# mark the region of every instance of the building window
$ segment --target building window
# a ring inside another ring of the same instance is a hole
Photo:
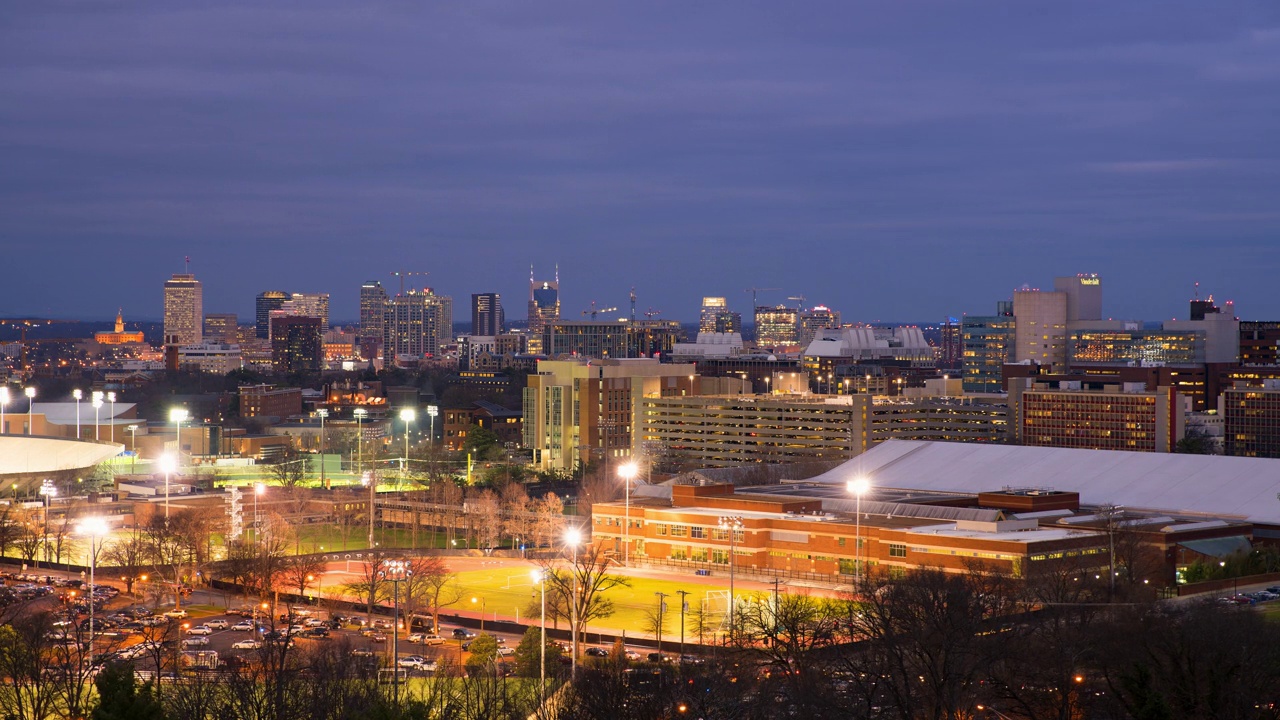
[[[655,534],[659,536],[667,536],[669,531],[669,526],[666,524],[655,524]]]
[[[686,537],[688,533],[688,527],[681,525],[672,525],[670,529],[670,533],[672,537]]]
[[[905,558],[907,553],[907,548],[905,544],[889,543],[889,557],[900,558]]]
[[[689,537],[697,539],[705,539],[706,535],[706,529],[701,526],[691,526]]]

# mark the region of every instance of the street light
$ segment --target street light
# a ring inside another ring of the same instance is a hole
[[[439,412],[438,406],[432,405],[428,405],[426,409],[429,420],[429,444],[434,444],[434,419],[438,416]]]
[[[861,516],[861,498],[869,490],[869,481],[861,476],[847,482],[847,490],[856,497],[856,519],[855,560],[854,564],[855,576],[855,590],[860,578],[861,552],[860,526]]]
[[[361,422],[368,414],[368,410],[364,408],[357,408],[353,410],[353,415],[357,423],[358,458],[357,473],[357,477],[362,477],[362,442],[363,436]]]
[[[370,492],[369,507],[368,513],[369,517],[368,549],[372,550],[375,546],[374,539],[374,524],[376,483],[376,473],[372,472],[362,473],[361,482],[367,484]]]
[[[7,430],[4,419],[4,415],[5,409],[10,400],[9,388],[6,386],[0,386],[0,434],[6,433]]]
[[[159,460],[160,467],[165,476],[165,509],[166,527],[168,522],[169,514],[170,480],[171,475],[177,468],[177,461],[173,454],[165,453]]]
[[[43,519],[44,529],[42,538],[45,549],[46,562],[49,562],[48,531],[48,518],[50,510],[51,499],[57,496],[57,490],[51,479],[44,479],[39,489],[39,493],[44,499],[44,508]],[[36,563],[38,567],[38,557]]]
[[[393,701],[398,704],[398,678],[399,674],[398,657],[399,616],[398,587],[399,583],[411,577],[413,573],[407,560],[394,559],[385,561],[379,576],[393,584],[393,605],[394,609],[393,624],[392,657],[393,685]]]
[[[546,596],[545,573],[536,569],[531,572],[531,577],[534,583],[540,586],[541,592],[540,642],[540,705],[545,704],[546,658]]]
[[[92,395],[91,405],[94,409],[95,413],[95,441],[100,441],[100,409],[103,404],[103,393],[99,391],[94,391]]]
[[[629,462],[619,467],[618,473],[623,480],[625,491],[625,508],[624,535],[623,547],[624,551],[624,566],[629,565],[629,531],[630,523],[629,500],[629,492],[631,484],[638,474],[638,466],[633,462]]]
[[[136,432],[138,428],[138,424],[130,424],[126,429],[131,435],[131,439],[130,450],[132,454],[131,457],[131,466],[130,475],[134,474],[136,467],[137,448],[136,447]]]
[[[254,540],[255,543],[260,543],[261,530],[260,527],[259,498],[265,493],[265,484],[260,482],[255,484],[255,493]]]
[[[90,537],[90,550],[89,554],[90,566],[89,617],[89,629],[88,640],[90,664],[93,660],[94,636],[95,590],[96,586],[95,581],[97,546],[95,546],[96,540],[108,533],[106,521],[100,517],[91,517],[83,519],[78,527],[78,533]]]
[[[578,652],[579,633],[578,622],[578,591],[577,552],[578,545],[582,539],[582,535],[580,529],[576,527],[570,527],[565,530],[564,537],[565,543],[572,548],[572,560],[571,571],[573,575],[573,590],[571,602],[571,624],[573,636],[571,647],[571,680],[576,680],[576,672]]]
[[[320,483],[321,487],[326,487],[324,470],[325,459],[324,448],[325,442],[325,420],[329,415],[329,410],[322,408],[315,411],[320,420]]]
[[[409,448],[409,426],[416,418],[416,413],[414,409],[410,408],[405,408],[400,411],[399,416],[401,420],[405,423],[405,454],[402,463],[401,472],[402,480],[407,471]]]
[[[72,395],[76,402],[76,438],[81,440],[80,423],[80,404],[83,397],[83,392],[78,388],[73,390]]]
[[[115,416],[114,411],[114,404],[116,400],[116,394],[113,390],[107,393],[107,400],[110,405],[110,414],[109,418],[111,422],[110,429],[110,442],[114,443],[114,420]]]
[[[733,615],[734,605],[734,588],[736,535],[744,526],[741,516],[721,516],[719,520],[719,528],[728,531],[730,546],[729,564],[730,568],[730,593],[728,607],[728,620],[730,637],[732,638],[734,631]]]
[[[181,447],[180,430],[181,424],[189,418],[189,412],[184,408],[172,408],[169,413],[169,420],[175,424],[175,450],[174,454],[177,462],[180,464],[181,458]]]
[[[34,386],[29,386],[24,389],[24,393],[28,400],[28,420],[27,435],[33,435],[33,410],[34,398],[36,394],[36,390]]]
[[[485,607],[485,602],[484,598],[472,597],[471,602],[473,606],[478,602],[481,608],[480,617],[480,629],[483,634],[484,631],[484,623],[486,610]]]

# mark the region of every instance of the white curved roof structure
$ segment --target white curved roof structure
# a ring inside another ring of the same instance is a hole
[[[64,438],[5,434],[0,436],[0,477],[8,475],[34,475],[90,468],[124,451],[124,446],[119,443],[80,441]]]
[[[1280,526],[1280,459],[1233,457],[921,441],[889,440],[832,470],[806,481],[841,485],[862,474],[873,486],[969,494],[1006,488],[1046,488],[1078,492],[1083,505],[1113,504],[1131,508],[1239,519]]]

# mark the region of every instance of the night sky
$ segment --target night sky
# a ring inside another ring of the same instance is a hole
[[[39,2],[0,3],[0,314],[104,319],[123,306],[127,320],[160,317],[163,281],[191,256],[191,269],[205,284],[205,312],[252,313],[254,294],[266,289],[332,293],[335,320],[354,319],[359,283],[377,278],[394,291],[393,270],[430,271],[426,283],[455,298],[455,316],[468,316],[470,292],[501,291],[509,318],[524,318],[530,263],[545,277],[559,263],[565,316],[575,316],[593,300],[626,309],[628,288],[667,318],[693,319],[702,295],[722,295],[748,316],[751,286],[783,288],[760,294],[763,303],[800,295],[843,311],[845,320],[934,320],[962,313],[985,314],[1021,284],[1050,288],[1055,274],[1102,273],[1105,315],[1150,320],[1185,316],[1194,281],[1249,319],[1280,319],[1280,3],[1264,1],[986,2],[396,2]]]

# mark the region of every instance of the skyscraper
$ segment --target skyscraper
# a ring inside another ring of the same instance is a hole
[[[238,322],[237,314],[222,314],[207,314],[204,319],[204,335],[207,342],[228,345],[238,344],[237,328]]]
[[[277,316],[272,319],[271,328],[272,364],[276,372],[318,372],[322,367],[322,322],[319,317],[305,316]]]
[[[472,336],[495,336],[504,333],[504,314],[499,293],[472,294]]]
[[[256,330],[256,336],[261,339],[269,339],[270,315],[271,310],[279,310],[286,301],[290,299],[292,294],[284,291],[273,290],[260,293],[256,298],[255,310]]]
[[[320,318],[322,331],[327,331],[329,327],[329,309],[330,297],[328,293],[293,293],[290,298],[281,305],[280,309],[286,311],[291,315]]]
[[[1063,291],[1043,291],[1024,286],[1014,292],[1013,307],[1015,322],[1015,344],[1011,362],[1029,362],[1050,368],[1052,372],[1065,372],[1067,364],[1067,341],[1068,293]]]
[[[362,340],[366,340],[376,338],[378,344],[382,342],[384,331],[384,323],[387,301],[387,294],[380,281],[368,281],[362,284],[360,291],[360,333]]]
[[[1013,306],[1011,301],[999,301],[995,316],[967,316],[963,318],[961,328],[963,355],[963,390],[967,393],[1003,393],[1003,367],[1012,357],[1015,332],[1015,320],[1013,316]]]
[[[1097,274],[1089,274],[1054,278],[1055,291],[1066,293],[1066,322],[1102,320],[1102,290],[1101,281]]]
[[[187,345],[201,344],[203,336],[203,323],[202,284],[191,274],[174,274],[171,279],[164,284],[164,340],[166,344]]]
[[[452,338],[452,297],[435,295],[429,287],[420,291],[412,290],[390,299],[387,306],[383,346],[384,359],[391,362],[397,354],[419,357],[438,354],[441,346]]]
[[[741,333],[742,329],[740,313],[733,312],[728,309],[726,299],[722,297],[704,297],[700,314],[699,333]]]
[[[807,347],[820,329],[837,328],[841,327],[841,316],[839,311],[834,311],[825,306],[819,305],[813,307],[809,310],[800,313],[798,321],[798,342],[803,347]]]
[[[755,308],[755,324],[756,346],[763,348],[772,348],[796,345],[798,340],[798,310],[784,305],[776,306],[759,306]]]
[[[560,319],[560,309],[558,267],[553,281],[535,281],[531,267],[530,284],[530,291],[528,309],[528,326],[531,337],[539,335],[546,321]]]

